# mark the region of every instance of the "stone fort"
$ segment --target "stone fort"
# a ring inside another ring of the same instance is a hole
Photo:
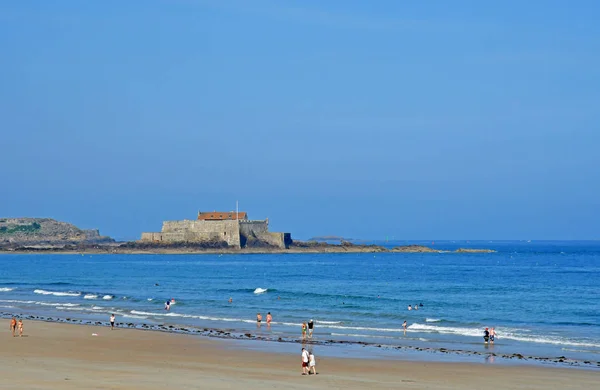
[[[249,220],[247,212],[226,212],[198,212],[196,220],[163,221],[161,232],[142,233],[141,242],[165,243],[224,241],[230,247],[236,248],[255,247],[265,247],[288,248],[291,241],[291,233],[268,232],[268,218],[264,220]]]

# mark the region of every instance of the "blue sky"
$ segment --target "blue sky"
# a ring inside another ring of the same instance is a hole
[[[51,216],[122,239],[136,239],[142,231],[159,231],[162,220],[193,218],[198,210],[232,210],[237,199],[252,218],[270,218],[272,230],[291,232],[296,237],[330,234],[364,238],[441,239],[600,239],[600,35],[598,1],[469,1],[221,1],[217,0],[111,1],[37,1],[1,2],[0,17],[0,216]]]

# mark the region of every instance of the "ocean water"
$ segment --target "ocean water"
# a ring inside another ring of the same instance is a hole
[[[105,321],[114,312],[119,322],[177,325],[245,332],[273,339],[295,339],[300,337],[300,323],[314,318],[316,341],[330,340],[403,346],[471,351],[572,359],[600,362],[600,242],[436,242],[433,247],[442,250],[470,247],[497,249],[493,254],[462,254],[450,253],[416,254],[385,253],[381,254],[191,255],[0,255],[0,313]],[[494,346],[484,346],[482,335],[485,327],[495,327],[498,336]],[[259,329],[255,320],[257,312],[273,315],[273,324],[268,328],[264,322]],[[175,299],[170,311],[164,310],[164,302]],[[419,310],[408,311],[407,306],[423,303]],[[404,334],[401,323],[408,322],[408,331]]]

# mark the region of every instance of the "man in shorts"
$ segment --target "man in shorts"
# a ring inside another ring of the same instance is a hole
[[[302,375],[307,375],[308,373],[309,358],[309,354],[307,350],[304,348],[302,348],[301,361],[302,359]]]
[[[15,337],[15,334],[17,326],[17,322],[15,318],[16,317],[12,317],[10,324],[10,329],[12,333],[12,336]]]
[[[313,319],[311,319],[308,323],[308,337],[311,338],[313,333],[314,325]]]

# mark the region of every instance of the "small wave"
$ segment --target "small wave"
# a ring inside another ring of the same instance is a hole
[[[14,290],[14,288],[12,288],[2,287],[1,289],[0,287],[0,292],[9,292]]]
[[[147,319],[149,317],[136,315],[130,314],[123,314],[122,316],[125,318],[143,319]]]
[[[316,323],[321,324],[327,325],[331,325],[342,324],[342,322],[340,321],[327,321],[317,320]]]
[[[600,345],[592,342],[577,340],[573,340],[561,337],[545,336],[547,337],[532,334],[528,331],[516,329],[497,329],[497,339],[503,338],[523,342],[543,344],[560,345],[585,347],[600,348]],[[483,337],[483,332],[481,328],[448,327],[429,325],[425,325],[416,323],[409,326],[408,329],[431,333],[450,334],[473,337]]]
[[[78,292],[60,292],[50,291],[39,289],[37,289],[33,291],[35,292],[33,293],[45,295],[64,296],[79,296],[82,294]]]
[[[111,295],[104,295],[102,299],[105,300],[111,300],[115,297]]]
[[[440,322],[443,320],[439,319],[431,318],[426,318],[425,321],[431,323]]]
[[[98,306],[94,306],[93,305],[92,310],[103,310],[106,308]]]
[[[87,294],[82,298],[87,299],[97,299],[98,297],[97,295],[93,294]]]
[[[147,301],[153,301],[153,298],[147,298]]]
[[[258,288],[256,288],[253,293],[256,294],[260,294],[264,293],[268,291],[268,289]]]

